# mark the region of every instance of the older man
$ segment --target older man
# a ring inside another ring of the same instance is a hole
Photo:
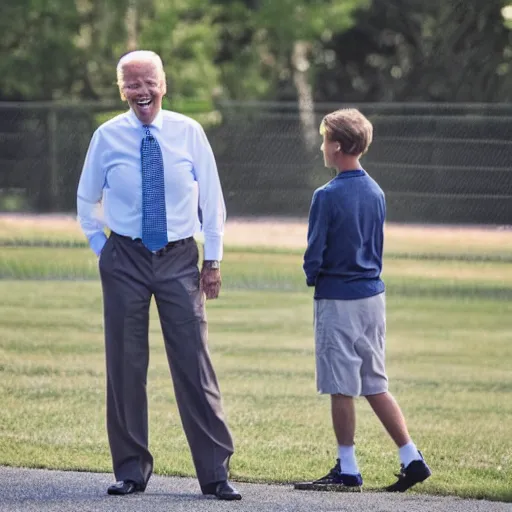
[[[117,65],[117,76],[121,97],[130,107],[129,111],[101,125],[93,135],[85,161],[78,188],[77,208],[79,221],[92,249],[98,256],[103,293],[107,378],[107,429],[116,483],[108,488],[108,494],[123,495],[144,491],[153,470],[153,458],[148,449],[148,422],[146,384],[149,355],[148,342],[149,308],[152,295],[156,302],[178,406],[203,494],[211,494],[225,500],[239,500],[242,496],[228,483],[228,464],[233,451],[232,438],[225,421],[219,388],[207,347],[207,328],[204,299],[217,299],[221,284],[220,264],[225,216],[224,202],[214,156],[202,127],[195,121],[178,113],[162,110],[162,99],[166,92],[166,81],[161,58],[153,52],[135,51],[123,56]],[[198,267],[198,248],[193,236],[201,226],[204,233],[204,259],[200,273]],[[97,214],[98,203],[102,203],[103,216]],[[104,231],[105,225],[112,232],[107,239]]]

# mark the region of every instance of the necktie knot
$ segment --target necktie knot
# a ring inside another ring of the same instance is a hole
[[[144,130],[145,132],[145,136],[148,137],[152,137],[152,135],[150,130],[149,125],[143,125]]]

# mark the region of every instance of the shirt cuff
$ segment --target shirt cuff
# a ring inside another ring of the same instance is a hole
[[[223,256],[223,236],[209,236],[205,235],[204,240],[204,260],[214,260],[221,261]]]
[[[101,253],[104,246],[107,240],[106,234],[102,232],[92,235],[89,239],[89,244],[91,248],[98,257]]]

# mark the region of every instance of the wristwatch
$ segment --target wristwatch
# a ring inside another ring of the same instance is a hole
[[[203,267],[206,268],[214,270],[220,270],[220,262],[217,260],[204,260],[203,263]]]

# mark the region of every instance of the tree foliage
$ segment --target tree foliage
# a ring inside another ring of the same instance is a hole
[[[56,0],[52,2],[45,2],[38,0],[3,0],[1,7],[0,24],[0,49],[2,56],[0,60],[0,97],[7,99],[44,99],[67,94],[72,87],[78,68],[79,50],[69,42],[78,36],[80,28],[80,16],[74,3],[63,0]]]
[[[226,96],[239,99],[255,98],[265,96],[286,99],[294,99],[296,95],[293,85],[293,55],[296,44],[301,43],[306,46],[307,60],[302,63],[301,70],[309,73],[310,58],[334,33],[343,32],[354,23],[353,15],[357,8],[368,6],[368,0],[348,0],[341,2],[334,0],[305,0],[301,1],[287,0],[215,0],[216,4],[222,7],[217,21],[221,26],[221,44],[217,62],[221,70]]]
[[[218,27],[213,23],[216,11],[209,0],[154,0],[152,12],[142,18],[140,38],[140,46],[157,52],[162,56],[169,84],[169,92],[175,99],[186,98],[210,98],[219,89],[219,71],[214,62],[218,47]]]
[[[172,0],[2,0],[0,6],[0,100],[91,99],[118,98],[115,83],[115,66],[121,54],[136,47],[152,49],[161,54],[168,74],[170,94],[176,99],[199,98],[209,101],[216,97],[240,99],[294,99],[307,96],[310,85],[314,100],[354,101],[509,101],[511,94],[512,43],[510,30],[500,13],[508,0],[430,0]]]
[[[126,39],[126,30],[124,21],[128,0],[110,0],[108,4],[100,0],[3,0],[0,9],[0,51],[3,57],[0,61],[0,99],[18,99],[45,100],[78,97],[96,99],[109,94],[115,79],[112,74],[112,64],[124,46]]]
[[[453,101],[476,102],[509,101],[511,97],[510,78],[512,51],[511,32],[504,22],[501,10],[509,2],[502,0],[453,0],[449,2],[434,0],[427,2],[420,0],[373,0],[371,9],[357,13],[355,26],[344,33],[338,33],[325,47],[329,60],[317,64],[316,100],[372,101]]]

